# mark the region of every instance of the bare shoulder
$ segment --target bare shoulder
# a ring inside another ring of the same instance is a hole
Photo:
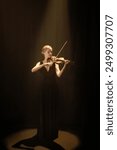
[[[37,61],[36,66],[39,66],[40,64],[40,62],[38,62]]]

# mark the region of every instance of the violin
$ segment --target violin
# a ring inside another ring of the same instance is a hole
[[[71,60],[65,59],[63,58],[65,57],[59,57],[59,58],[55,56],[52,56],[51,59],[52,62],[57,64],[66,63],[66,62],[69,63],[70,61]]]

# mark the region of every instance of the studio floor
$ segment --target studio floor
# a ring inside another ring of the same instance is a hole
[[[78,146],[79,148],[80,143],[80,139],[75,135],[74,134],[67,131],[59,130],[58,137],[58,138],[53,141],[55,142],[61,146],[66,150],[75,150]],[[11,146],[18,142],[25,139],[32,137],[35,135],[36,135],[37,131],[36,129],[26,129],[28,130],[23,130],[12,134],[6,137],[5,140],[5,144],[8,150],[23,150],[19,148],[14,148]],[[49,150],[48,148],[41,146],[37,146],[32,148],[35,150]],[[27,146],[26,148],[28,148]],[[23,149],[25,150],[25,148]]]

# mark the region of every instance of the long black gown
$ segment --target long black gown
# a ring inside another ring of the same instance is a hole
[[[37,134],[31,138],[20,141],[12,146],[12,147],[24,149],[25,148],[20,145],[23,144],[27,146],[36,147],[34,146],[40,145],[44,146],[52,150],[63,150],[65,149],[58,144],[52,141],[58,137],[57,117],[56,114],[57,107],[57,103],[59,99],[58,89],[57,82],[57,78],[55,70],[55,64],[53,64],[50,68],[48,72],[45,67],[42,68],[38,71],[33,74],[34,80],[32,81],[36,82],[36,86],[34,89],[36,95],[33,100],[34,103],[33,106],[35,110],[35,114],[37,121]],[[29,149],[31,150],[33,150],[34,149]],[[28,149],[30,148],[26,148]]]
[[[36,105],[35,103],[36,109],[36,113],[39,125],[37,128],[38,128],[37,133],[39,137],[39,139],[53,139],[57,138],[58,134],[56,111],[57,104],[58,98],[58,92],[57,81],[56,83],[57,78],[55,70],[55,64],[53,64],[50,68],[48,72],[45,67],[43,67],[38,71],[34,74],[36,74],[36,78],[34,79],[37,81],[36,85],[37,83],[36,90],[37,88]],[[41,62],[40,62],[41,64],[43,63]],[[37,78],[39,79],[36,79]]]

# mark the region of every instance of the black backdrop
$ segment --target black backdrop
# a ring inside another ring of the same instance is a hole
[[[0,76],[0,83],[1,87],[0,98],[0,118],[1,126],[0,130],[1,134],[0,133],[1,138],[17,130],[24,128],[30,128],[36,126],[34,119],[35,118],[31,118],[31,97],[28,97],[29,80],[31,80],[30,69],[34,63],[30,62],[34,47],[37,34],[38,27],[39,27],[44,14],[44,10],[48,2],[47,0],[39,1],[41,0],[16,0],[0,0],[0,59],[1,63],[0,68],[1,71]],[[69,101],[69,103],[61,96],[62,101],[60,104],[60,128],[64,128],[75,129],[76,133],[80,136],[83,142],[83,146],[88,146],[99,149],[99,82],[99,3],[95,2],[76,0],[69,0],[69,13],[70,21],[71,37],[72,49],[75,49],[72,53],[72,58],[75,62],[75,65],[72,66],[72,72],[69,67],[62,79],[62,84],[65,85],[67,81],[71,79],[70,76],[74,78],[72,82],[74,89],[74,97],[73,101]],[[67,87],[65,86],[63,87],[70,91],[70,82]],[[70,73],[68,78],[67,73]],[[65,89],[63,94],[67,95],[65,94]]]

